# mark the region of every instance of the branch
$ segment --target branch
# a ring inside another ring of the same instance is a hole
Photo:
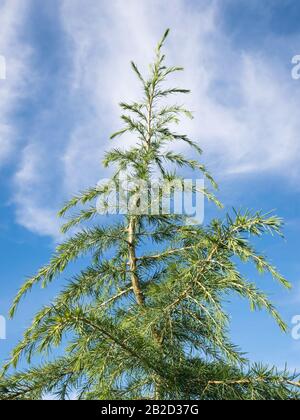
[[[122,291],[105,302],[100,305],[100,309],[102,307],[104,307],[113,302],[119,298],[133,290],[133,286],[131,286],[131,287],[127,289]]]
[[[267,382],[269,381],[265,378],[255,378],[253,379],[242,379],[238,380],[218,381],[210,381],[209,380],[208,385],[217,385],[215,386],[222,385],[248,385],[257,382]],[[286,380],[283,378],[279,378],[277,379],[273,379],[274,382],[278,382],[282,384],[287,384],[296,387],[300,388],[300,382],[296,382],[288,380]]]

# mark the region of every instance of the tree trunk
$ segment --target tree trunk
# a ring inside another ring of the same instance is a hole
[[[128,230],[129,257],[129,264],[131,275],[131,280],[134,293],[138,304],[144,306],[145,300],[141,287],[140,281],[137,272],[137,263],[135,243],[136,218],[132,217],[130,219]]]

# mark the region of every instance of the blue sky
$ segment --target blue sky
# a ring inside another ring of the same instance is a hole
[[[143,0],[112,0],[43,0],[42,4],[37,0],[0,0],[0,55],[6,56],[7,80],[0,80],[0,278],[1,282],[0,313],[5,316],[15,293],[26,277],[32,275],[48,258],[55,245],[60,239],[56,214],[60,206],[70,195],[108,175],[101,166],[101,159],[106,149],[110,147],[109,134],[119,128],[117,103],[124,99],[130,100],[139,97],[138,86],[128,64],[131,59],[142,64],[151,60],[153,47],[165,28],[171,27],[172,32],[166,48],[170,63],[184,65],[187,69],[178,82],[193,90],[187,104],[196,113],[194,122],[183,122],[183,129],[200,143],[205,152],[204,159],[220,184],[220,197],[227,209],[244,207],[266,211],[273,210],[286,220],[285,239],[266,239],[257,245],[260,250],[266,252],[281,271],[293,284],[293,291],[288,293],[266,278],[254,278],[269,293],[289,324],[294,315],[300,314],[300,268],[299,255],[300,207],[299,188],[300,82],[291,78],[291,58],[300,53],[300,3],[296,0],[219,0],[214,1],[202,0]],[[300,370],[300,343],[292,339],[290,334],[283,335],[265,313],[250,313],[246,304],[234,300],[229,307],[232,315],[232,334],[235,340],[249,355],[252,360],[262,361],[282,367],[287,362],[291,368]],[[4,360],[37,309],[51,298],[64,282],[61,278],[46,291],[35,289],[21,305],[16,319],[7,323],[7,340],[0,342],[0,361]],[[212,209],[207,207],[206,222],[212,216]],[[252,271],[245,266],[246,273],[251,277]]]

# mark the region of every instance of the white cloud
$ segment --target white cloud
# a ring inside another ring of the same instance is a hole
[[[3,0],[0,4],[0,53],[4,60],[6,68],[6,80],[0,80],[0,166],[5,162],[16,146],[17,135],[12,118],[11,114],[17,104],[19,99],[25,95],[28,72],[28,63],[30,55],[30,49],[21,41],[21,32],[25,19],[28,6],[30,2],[25,2],[21,0]]]
[[[15,184],[18,209],[18,221],[26,227],[39,233],[56,235],[58,225],[52,215],[58,202],[58,197],[66,196],[94,182],[103,175],[100,160],[105,150],[111,147],[107,136],[120,127],[118,101],[138,98],[140,94],[139,85],[129,66],[129,61],[133,59],[139,64],[147,63],[152,59],[154,45],[167,27],[171,27],[172,31],[166,49],[170,64],[186,65],[186,72],[180,76],[179,84],[192,89],[192,95],[187,100],[196,117],[193,123],[184,122],[182,128],[199,141],[206,153],[206,159],[222,174],[252,173],[259,174],[263,171],[275,172],[298,176],[299,140],[300,124],[297,111],[300,99],[287,69],[287,74],[281,73],[285,63],[275,63],[269,51],[245,52],[236,49],[228,35],[221,30],[218,2],[204,1],[193,6],[185,0],[126,0],[102,1],[86,0],[83,8],[82,0],[62,0],[60,10],[61,23],[68,40],[66,50],[72,62],[71,74],[63,75],[66,79],[63,87],[65,97],[77,104],[72,110],[72,122],[65,137],[54,147],[53,139],[45,141],[36,121],[35,139],[30,141],[31,148],[25,150]],[[44,197],[44,190],[51,187],[57,200],[50,205]],[[38,156],[42,149],[44,165],[33,159],[28,168],[28,156]],[[66,108],[57,124],[64,124],[64,117],[71,118]],[[48,175],[51,165],[57,173],[56,182]]]
[[[297,168],[299,121],[297,110],[299,99],[289,73],[284,75],[275,69],[281,63],[274,63],[268,51],[263,55],[244,53],[235,50],[227,35],[219,30],[217,3],[201,8],[188,8],[186,2],[181,0],[161,2],[154,0],[141,2],[136,0],[108,2],[87,1],[83,11],[79,1],[65,0],[62,11],[65,27],[73,42],[74,72],[74,86],[84,90],[95,109],[95,116],[99,122],[99,130],[110,125],[114,129],[118,112],[117,103],[123,98],[135,98],[139,96],[138,86],[127,64],[132,57],[139,63],[150,61],[153,46],[166,27],[171,26],[173,30],[167,46],[169,61],[186,65],[186,73],[180,78],[193,92],[189,103],[197,116],[193,124],[184,128],[199,140],[212,161],[217,161],[221,173],[258,173],[262,171],[281,171],[289,165],[288,175]],[[70,144],[72,151],[78,148],[78,153],[83,155],[85,144],[75,136]],[[78,131],[81,137],[83,128]],[[100,141],[96,147],[101,148]]]
[[[44,160],[45,156],[40,148],[35,144],[29,144],[24,150],[22,154],[21,162],[19,171],[15,174],[15,184],[16,190],[14,196],[14,201],[17,207],[16,215],[18,223],[34,233],[52,236],[56,239],[60,238],[59,225],[56,215],[56,211],[50,199],[45,200],[47,193],[45,185],[47,185],[47,174],[43,172]]]
[[[7,163],[8,159],[13,158],[19,164],[19,170],[15,176],[13,196],[12,198],[16,206],[16,216],[17,222],[33,232],[57,237],[58,228],[54,213],[49,206],[45,207],[40,202],[42,185],[41,181],[45,175],[42,170],[38,171],[37,159],[38,155],[32,147],[27,145],[27,133],[21,133],[15,118],[15,113],[20,104],[20,100],[25,99],[32,91],[30,87],[33,80],[33,70],[31,60],[34,46],[30,47],[24,40],[24,36],[28,22],[28,15],[31,5],[31,0],[26,1],[20,0],[5,0],[0,2],[0,54],[5,58],[6,70],[6,80],[0,80],[0,166]]]

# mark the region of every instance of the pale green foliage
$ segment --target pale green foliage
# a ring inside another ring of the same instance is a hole
[[[11,311],[12,316],[23,295],[39,282],[44,287],[63,273],[70,263],[83,256],[91,257],[90,266],[69,281],[53,303],[41,309],[13,353],[0,384],[0,399],[40,399],[47,393],[52,393],[65,400],[74,391],[80,399],[128,399],[151,398],[180,399],[230,399],[253,400],[298,398],[296,376],[259,366],[251,366],[230,339],[228,317],[223,305],[224,299],[234,294],[248,300],[252,309],[266,309],[284,331],[286,326],[267,296],[257,288],[254,278],[250,281],[239,271],[240,261],[254,264],[260,273],[267,273],[287,288],[289,284],[266,259],[253,248],[251,239],[267,233],[280,235],[282,221],[274,216],[248,212],[235,212],[222,221],[214,220],[207,226],[187,226],[183,216],[126,216],[118,225],[99,227],[96,222],[96,199],[108,190],[105,186],[93,188],[73,198],[60,212],[60,216],[65,216],[76,206],[80,210],[64,225],[63,232],[89,221],[89,227],[83,228],[58,247],[50,263],[24,284],[16,298]],[[116,148],[106,154],[104,166],[114,165],[114,180],[125,168],[132,178],[149,181],[153,172],[159,171],[163,179],[181,179],[175,168],[185,168],[199,172],[216,188],[214,180],[203,165],[169,149],[178,141],[190,146],[195,155],[201,156],[201,148],[186,136],[174,132],[174,124],[178,124],[181,116],[192,118],[192,114],[181,105],[167,105],[165,99],[172,95],[189,93],[184,89],[166,87],[165,80],[169,74],[183,70],[178,67],[167,67],[161,50],[167,36],[168,30],[157,47],[155,60],[147,80],[133,62],[132,67],[142,85],[144,97],[141,102],[121,103],[123,127],[111,137],[115,139],[128,132],[136,137],[136,145],[128,149]],[[17,366],[23,356],[32,367],[32,356],[46,355],[67,341],[65,356],[22,373],[7,374],[7,370]],[[133,280],[138,278],[144,302],[138,305]],[[206,197],[221,206],[211,191],[207,189],[202,191]],[[133,249],[136,253],[134,261],[129,262]]]

